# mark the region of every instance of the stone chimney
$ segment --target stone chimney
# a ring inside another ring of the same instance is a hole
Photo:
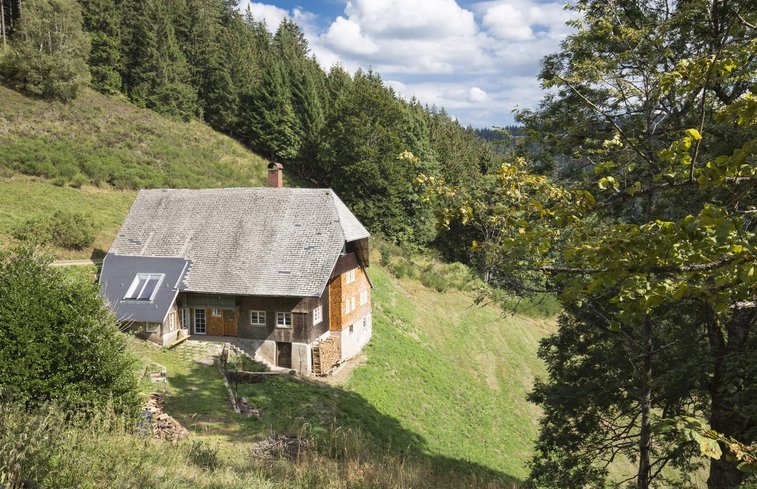
[[[274,162],[268,163],[268,187],[273,188],[284,188],[283,179],[283,167],[280,163]]]

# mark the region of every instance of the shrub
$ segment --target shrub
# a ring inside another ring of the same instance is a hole
[[[39,256],[32,246],[24,246],[0,255],[0,379],[3,397],[20,401],[29,407],[53,401],[65,409],[86,410],[111,404],[120,412],[133,412],[139,404],[136,392],[136,376],[133,371],[134,359],[125,352],[126,336],[119,332],[114,316],[106,306],[96,284],[67,276],[62,269],[49,266],[49,260]]]
[[[392,254],[391,250],[387,247],[385,246],[381,246],[380,248],[379,246],[380,260],[380,265],[386,267],[390,262]]]
[[[389,267],[390,272],[398,278],[402,278],[406,277],[411,278],[416,278],[418,273],[416,266],[408,260],[404,258],[400,257],[399,259],[390,263],[388,269]]]
[[[71,187],[76,188],[80,188],[88,182],[87,178],[84,175],[80,174],[76,174],[71,180],[71,184],[70,182]]]
[[[94,224],[89,216],[79,212],[57,211],[47,218],[33,217],[14,229],[13,235],[17,240],[42,245],[50,244],[60,247],[73,250],[86,248],[94,242]]]
[[[427,288],[432,288],[439,292],[444,292],[449,289],[450,284],[442,274],[438,272],[436,268],[432,266],[428,266],[420,273],[420,280]]]
[[[194,440],[189,448],[188,457],[195,465],[208,470],[215,470],[219,465],[219,461],[218,456],[219,448],[218,444],[214,447],[202,441]]]

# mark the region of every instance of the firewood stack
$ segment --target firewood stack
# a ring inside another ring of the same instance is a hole
[[[150,393],[144,410],[150,414],[151,420],[153,437],[159,439],[173,442],[182,440],[189,435],[189,431],[171,416],[163,412],[164,396],[160,393]]]

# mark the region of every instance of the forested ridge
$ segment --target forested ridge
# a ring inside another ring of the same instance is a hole
[[[416,100],[402,101],[372,70],[350,74],[337,65],[325,71],[311,55],[301,29],[285,19],[274,33],[231,1],[209,0],[124,1],[2,0],[9,46],[0,60],[3,83],[45,99],[72,100],[85,85],[177,119],[200,119],[266,157],[280,161],[305,181],[334,189],[370,230],[404,246],[399,269],[413,268],[411,250],[435,250],[449,260],[467,263],[484,280],[476,287],[479,303],[543,296],[557,297],[562,307],[557,331],[541,341],[539,354],[548,374],[535,382],[530,398],[543,412],[530,466],[530,483],[538,487],[698,487],[706,478],[709,489],[751,487],[757,468],[757,230],[757,98],[753,95],[757,76],[757,14],[749,1],[575,1],[573,28],[558,52],[545,58],[539,79],[546,92],[539,105],[516,114],[520,126],[503,131],[465,129],[442,109],[430,108]],[[85,165],[75,171],[90,182],[131,189],[157,181],[95,173]],[[44,177],[57,176],[53,166],[20,170]]]

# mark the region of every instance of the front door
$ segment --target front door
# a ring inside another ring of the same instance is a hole
[[[207,324],[207,334],[211,336],[224,336],[224,332],[223,309],[207,309],[207,316],[208,317]]]
[[[277,350],[277,366],[285,368],[291,368],[292,344],[287,342],[276,342]]]
[[[237,310],[228,309],[223,310],[224,335],[229,336],[237,336]]]

